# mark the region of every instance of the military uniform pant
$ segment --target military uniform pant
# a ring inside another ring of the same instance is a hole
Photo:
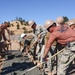
[[[49,59],[47,62],[47,66],[49,70],[50,73],[52,70],[52,63],[51,59]],[[50,52],[48,53],[49,57],[51,57],[52,56]]]
[[[52,58],[47,61],[47,65],[49,70],[49,72],[51,72],[53,68],[53,61],[55,60],[55,56],[54,58]],[[53,55],[54,55],[55,51],[54,53],[55,49],[55,47],[57,47],[52,45],[49,53],[48,52],[49,58]]]
[[[37,55],[38,55],[38,59],[41,63],[43,61],[43,57],[45,48],[45,45],[41,45],[38,49],[37,52],[38,50]],[[40,47],[41,47],[41,48],[40,49]]]
[[[71,62],[74,60],[75,56],[75,48],[72,44],[71,47],[67,47],[63,48],[66,50],[63,51],[61,56],[60,56],[58,64],[59,64],[57,68],[57,75],[68,75],[67,72],[67,70]]]

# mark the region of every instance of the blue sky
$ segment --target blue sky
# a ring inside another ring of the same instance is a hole
[[[33,20],[38,24],[42,24],[42,26],[47,19],[51,19],[55,21],[58,16],[66,16],[70,19],[71,19],[75,18],[75,0],[0,0],[0,23],[4,22],[5,21],[10,21],[16,19],[16,17],[21,17],[27,21],[29,20]]]

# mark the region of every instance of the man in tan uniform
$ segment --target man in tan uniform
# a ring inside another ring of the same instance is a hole
[[[6,21],[3,25],[0,25],[0,72],[2,68],[3,59],[5,55],[3,54],[2,53],[2,52],[4,49],[6,53],[7,51],[5,48],[7,41],[10,45],[10,41],[6,38],[5,34],[5,30],[10,31],[6,28],[10,26],[9,25]],[[3,39],[5,41],[2,41],[2,37]],[[6,43],[5,44],[5,42],[6,42]]]
[[[64,49],[63,53],[62,51],[62,56],[60,58],[60,63],[59,61],[60,65],[58,65],[57,74],[58,75],[66,75],[67,73],[67,71],[66,71],[69,66],[69,65],[73,60],[75,57],[75,33],[71,28],[66,25],[60,25],[56,27],[52,26],[51,25],[50,23],[48,28],[47,28],[51,33],[47,44],[45,50],[43,58],[45,59],[53,42],[54,42],[56,39],[59,44],[60,42],[60,44],[65,46]],[[46,25],[46,22],[45,23]]]
[[[33,50],[34,54],[33,52],[34,61],[36,58],[36,51],[37,49],[38,60],[40,58],[40,61],[42,61],[42,58],[39,57],[42,55],[40,55],[43,47],[44,45],[44,38],[47,32],[47,30],[42,26],[37,25],[36,22],[35,22],[32,20],[31,19],[28,23],[29,26],[33,29],[33,33],[34,39],[33,38],[34,43],[33,41],[33,48],[34,46]],[[39,47],[38,49],[36,48]]]

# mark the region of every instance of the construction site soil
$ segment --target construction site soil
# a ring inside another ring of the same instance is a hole
[[[6,55],[5,58],[6,59],[3,64],[2,73],[1,71],[0,75],[47,75],[47,73],[44,74],[42,70],[41,70],[37,67],[33,69],[30,71],[28,71],[29,69],[37,65],[34,65],[34,63],[30,61],[31,60],[27,57],[29,56],[24,56],[24,58],[19,50],[12,50],[11,54],[12,53],[13,54]],[[75,75],[75,64],[72,64],[68,71],[69,73],[69,75]],[[56,75],[55,73],[54,75]]]

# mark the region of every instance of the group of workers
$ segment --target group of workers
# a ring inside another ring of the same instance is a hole
[[[60,17],[57,17],[56,21],[50,20],[46,20],[44,24],[44,26],[40,26],[36,24],[36,22],[32,20],[28,21],[28,25],[33,29],[33,34],[32,34],[34,38],[31,41],[27,40],[27,34],[22,33],[21,36],[22,40],[23,38],[24,43],[23,47],[24,45],[24,47],[22,51],[22,53],[25,53],[25,55],[28,54],[28,56],[32,56],[33,60],[35,61],[37,56],[38,60],[38,62],[43,63],[41,62],[46,62],[47,64],[47,66],[49,70],[48,75],[52,75],[53,63],[51,62],[55,61],[57,69],[56,70],[57,75],[69,75],[68,71],[67,73],[67,69],[68,69],[70,64],[72,64],[72,63],[75,58],[75,23],[73,21],[69,21],[69,22],[70,23],[66,24],[64,19],[61,15]],[[10,45],[10,40],[8,40],[5,36],[5,31],[6,29],[9,34],[10,34],[10,33],[7,27],[9,27],[9,25],[6,21],[3,25],[0,25],[0,53],[2,48],[5,50],[5,47],[2,47],[4,43],[1,42],[2,38],[2,35],[4,40],[4,41],[8,41]],[[58,52],[62,50],[63,48],[63,51],[58,54],[57,55],[57,56],[51,59],[50,58],[47,62],[46,58],[49,58]],[[21,42],[20,43],[21,45]]]
[[[39,26],[32,20],[28,21],[28,25],[33,29],[33,34],[34,38],[31,43],[32,43],[30,49],[30,50],[34,51],[32,52],[33,56],[33,60],[36,60],[36,57],[38,57],[39,62],[45,62],[43,61],[47,62],[47,67],[48,67],[49,71],[48,75],[52,75],[52,71],[53,65],[52,61],[55,61],[57,69],[56,67],[56,71],[57,75],[69,75],[68,71],[66,70],[68,69],[70,64],[72,64],[72,63],[75,58],[75,23],[73,21],[69,21],[67,25],[67,22],[66,24],[64,18],[61,16],[57,18],[56,21],[50,20],[46,20],[44,24],[44,26]],[[63,48],[63,51],[58,54],[57,55],[57,56],[52,59],[50,59],[47,61],[46,60],[47,57],[51,57],[53,55],[57,52],[61,51]]]

